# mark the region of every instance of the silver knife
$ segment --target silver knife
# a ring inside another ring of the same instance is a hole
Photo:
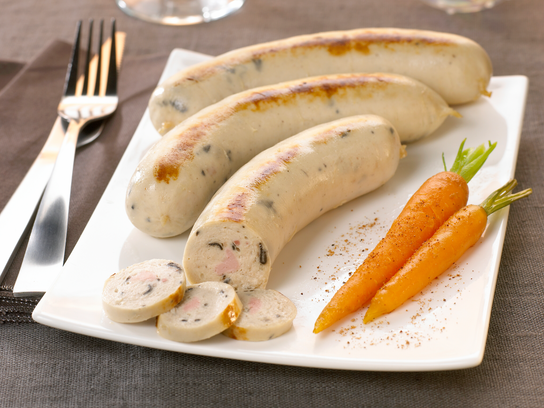
[[[57,117],[49,136],[42,149],[13,195],[0,214],[0,282],[2,281],[25,235],[52,172],[56,159],[64,138],[65,130],[61,118]],[[102,130],[102,126],[96,126],[83,131],[78,141],[79,146],[86,144],[88,140],[96,137]]]
[[[36,209],[52,171],[56,158],[64,137],[64,131],[61,121],[58,117],[43,148],[11,198],[0,214],[0,265],[1,271],[0,282],[9,268],[14,256],[22,241],[31,219]]]

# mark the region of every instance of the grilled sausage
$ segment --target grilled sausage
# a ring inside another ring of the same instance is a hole
[[[251,90],[231,96],[201,111],[176,127],[156,143],[138,165],[127,190],[126,209],[129,219],[139,230],[156,237],[168,237],[181,234],[190,227],[218,188],[238,169],[259,152],[307,128],[344,117],[368,113],[380,115],[389,120],[398,131],[402,141],[413,141],[428,135],[438,128],[447,116],[455,113],[438,94],[419,82],[409,78],[390,74],[346,74],[305,79]]]
[[[403,150],[397,133],[389,122],[375,115],[364,115],[347,118],[317,126],[288,139],[261,153],[245,165],[227,181],[206,207],[196,222],[189,236],[184,253],[183,263],[188,279],[193,282],[222,281],[231,285],[238,290],[245,290],[266,287],[272,264],[285,244],[301,229],[316,218],[352,199],[378,188],[391,178],[395,172]]]
[[[385,28],[372,28],[305,35],[243,48],[226,53],[211,60],[188,68],[174,75],[158,86],[149,101],[149,109],[153,125],[163,134],[174,126],[200,110],[230,95],[252,88],[306,77],[344,73],[377,72],[391,72],[411,77],[429,86],[442,96],[448,104],[459,104],[476,100],[481,94],[489,95],[486,89],[492,74],[492,64],[485,50],[472,40],[457,35],[428,31]]]

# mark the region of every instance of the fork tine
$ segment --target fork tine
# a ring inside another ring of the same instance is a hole
[[[100,20],[99,36],[98,53],[98,60],[96,74],[96,79],[95,83],[94,94],[95,96],[99,96],[100,92],[100,88],[102,59],[103,34],[103,20]]]
[[[93,23],[93,19],[89,19],[89,35],[87,48],[86,59],[84,78],[84,81],[82,89],[82,94],[87,96],[88,92],[89,82],[89,70],[91,61],[92,49],[92,41]]]
[[[108,75],[105,95],[110,96],[117,96],[117,74],[116,51],[116,25],[116,20],[112,18],[111,41],[111,46],[109,62]]]
[[[75,95],[78,77],[77,73],[78,69],[79,51],[79,47],[81,30],[81,26],[82,22],[79,20],[76,27],[76,34],[72,51],[71,58],[69,63],[65,81],[64,96],[71,96]]]

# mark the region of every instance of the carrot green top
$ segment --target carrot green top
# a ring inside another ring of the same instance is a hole
[[[468,183],[483,165],[498,143],[496,141],[493,145],[489,141],[489,146],[486,150],[485,143],[475,148],[470,148],[463,150],[466,139],[465,138],[461,144],[455,160],[450,170],[449,171],[458,174]],[[447,172],[447,167],[445,162],[444,153],[442,156],[445,170]]]
[[[525,197],[531,194],[532,190],[530,188],[514,194],[511,194],[511,191],[517,186],[517,182],[514,178],[502,187],[489,195],[480,206],[485,210],[488,216],[493,213],[509,205],[513,202]]]

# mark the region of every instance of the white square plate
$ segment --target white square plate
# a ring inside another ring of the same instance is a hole
[[[282,337],[266,342],[253,343],[233,340],[220,335],[198,343],[184,344],[163,339],[156,332],[153,320],[134,325],[113,323],[104,315],[101,305],[101,293],[104,282],[111,274],[134,263],[153,258],[163,258],[181,262],[188,233],[172,239],[155,239],[134,228],[125,215],[124,204],[125,192],[130,178],[144,152],[160,137],[154,129],[146,112],[113,177],[78,243],[56,281],[35,309],[33,316],[39,323],[65,330],[115,341],[186,353],[279,364],[353,370],[418,371],[460,369],[478,365],[482,361],[507,221],[508,208],[491,216],[484,236],[459,262],[422,293],[393,313],[368,325],[361,323],[365,308],[317,335],[312,333],[314,321],[333,294],[385,233],[408,199],[427,178],[443,169],[441,154],[445,151],[446,162],[451,165],[462,139],[467,138],[467,147],[474,147],[489,140],[499,144],[480,172],[470,183],[470,203],[479,203],[490,193],[514,176],[528,84],[527,78],[522,76],[494,77],[489,88],[493,96],[458,108],[463,118],[449,118],[433,136],[407,146],[408,156],[402,160],[395,176],[383,187],[324,215],[297,234],[276,260],[268,287],[278,290],[294,301],[298,311],[293,328]],[[205,55],[174,49],[163,73],[163,79],[182,68],[211,58]]]

